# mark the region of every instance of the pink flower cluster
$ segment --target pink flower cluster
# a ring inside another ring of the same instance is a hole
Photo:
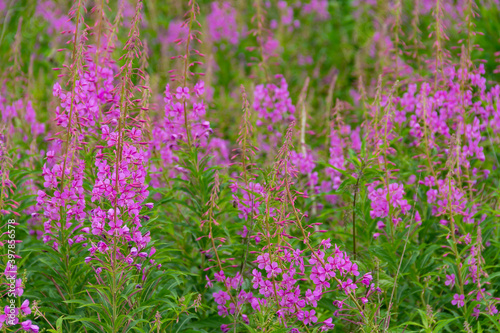
[[[450,211],[450,205],[451,207],[451,211],[455,214],[466,215],[466,208],[467,200],[465,194],[461,189],[457,187],[455,181],[451,179],[440,179],[436,182],[433,176],[428,176],[422,183],[430,187],[430,188],[427,192],[427,202],[430,204],[436,204],[432,206],[432,215],[439,216],[445,214]],[[437,189],[434,188],[436,185]]]
[[[74,24],[60,8],[56,2],[51,0],[38,1],[37,3],[35,15],[44,19],[48,23],[47,34],[56,34],[63,32],[69,32],[74,30],[75,26]]]
[[[266,193],[265,189],[261,184],[252,182],[250,182],[247,187],[243,184],[238,184],[235,180],[230,186],[231,190],[233,194],[233,199],[237,204],[237,208],[240,212],[238,217],[246,220],[250,217],[256,218],[259,214],[259,208],[265,199]]]
[[[65,128],[68,126],[70,114],[77,115],[79,124],[79,130],[84,132],[80,134],[97,134],[99,130],[99,117],[101,114],[101,108],[108,103],[110,106],[109,110],[102,113],[106,120],[116,123],[116,120],[119,116],[119,95],[115,89],[114,82],[114,73],[112,64],[107,64],[104,66],[97,66],[88,58],[86,65],[88,68],[83,72],[78,73],[80,78],[75,82],[75,90],[72,92],[66,92],[58,82],[53,86],[53,95],[59,98],[60,102],[60,106],[56,107],[56,116],[55,120],[58,126]]]
[[[370,216],[374,219],[379,218],[384,218],[388,216],[390,207],[391,205],[394,209],[398,209],[402,214],[407,214],[411,207],[408,203],[406,199],[404,199],[405,192],[402,184],[394,183],[389,184],[388,189],[387,187],[377,188],[378,182],[374,182],[368,186],[368,197],[371,202]],[[397,214],[392,215],[396,216]]]
[[[37,210],[42,211],[45,218],[43,241],[46,243],[51,243],[54,249],[58,249],[60,245],[56,239],[60,229],[69,230],[70,234],[67,240],[69,244],[80,243],[86,240],[84,235],[89,232],[89,228],[84,228],[84,222],[87,215],[85,210],[86,206],[83,184],[85,167],[85,163],[81,160],[77,158],[72,159],[68,156],[66,162],[44,164],[43,169],[43,174],[45,191],[39,190],[37,200]],[[60,183],[63,177],[63,173],[66,180],[61,192]],[[66,210],[65,218],[62,220],[61,211]]]
[[[228,164],[229,160],[229,156],[228,145],[226,141],[219,138],[210,138],[213,131],[210,126],[210,122],[205,119],[207,105],[205,103],[203,99],[205,92],[205,86],[204,81],[200,81],[195,84],[193,88],[179,86],[175,91],[171,90],[170,85],[167,85],[164,96],[165,108],[165,116],[152,131],[153,137],[150,146],[150,155],[159,154],[163,162],[161,166],[155,166],[156,175],[154,175],[156,185],[160,183],[159,175],[165,171],[171,178],[186,172],[177,164],[179,159],[176,153],[182,145],[188,143],[188,134],[185,127],[188,126],[190,132],[189,134],[193,144],[197,147],[201,155],[211,154],[213,158],[210,164]]]
[[[206,16],[207,21],[208,33],[212,41],[219,42],[225,40],[234,45],[238,44],[239,40],[239,36],[238,27],[236,21],[236,11],[229,2],[213,2],[211,5],[211,12]]]
[[[276,78],[281,80],[279,86],[272,84],[260,84],[255,87],[253,107],[257,112],[259,120],[258,119],[257,126],[268,125],[268,129],[271,133],[273,130],[273,124],[279,123],[288,120],[290,121],[294,119],[293,113],[295,112],[295,107],[292,102],[288,89],[288,85],[284,77],[277,75]]]
[[[70,245],[86,241],[91,228],[82,224],[88,215],[86,210],[85,193],[83,187],[85,170],[89,167],[78,156],[79,151],[87,144],[86,137],[99,135],[106,144],[100,147],[95,163],[97,179],[92,192],[92,202],[104,199],[115,201],[115,181],[117,172],[107,162],[103,151],[106,147],[110,149],[116,148],[118,140],[118,133],[112,129],[117,126],[120,115],[118,91],[115,86],[113,64],[108,58],[103,59],[103,66],[96,66],[89,57],[85,57],[86,65],[85,70],[79,70],[74,92],[65,91],[58,82],[53,86],[53,95],[59,99],[59,104],[56,108],[56,124],[64,129],[62,138],[54,140],[51,149],[47,154],[47,162],[43,168],[44,186],[47,191],[38,191],[37,207],[45,217],[43,238],[45,242],[53,241],[53,248],[60,246],[54,239],[58,229],[70,230],[70,236],[67,240]],[[123,156],[118,172],[118,189],[122,192],[118,201],[120,206],[125,206],[132,216],[137,216],[140,206],[134,200],[144,200],[148,193],[144,184],[146,172],[143,165],[145,157],[144,153],[128,142],[124,145]],[[131,142],[138,143],[142,137],[141,129],[133,128],[126,132]],[[70,140],[65,150],[63,142],[66,138],[67,133]],[[61,221],[61,213],[65,210],[65,222]],[[103,110],[105,105],[109,105],[107,111]],[[60,185],[64,177],[64,182],[62,190]],[[93,223],[92,230],[95,236],[95,227]],[[85,54],[90,55],[92,47]]]
[[[326,239],[321,242],[322,249],[310,254],[300,249],[283,248],[279,254],[271,255],[266,252],[258,256],[254,262],[258,267],[252,271],[252,286],[257,295],[252,292],[246,292],[241,289],[242,279],[238,272],[234,278],[226,277],[223,271],[215,273],[215,281],[223,283],[226,289],[213,293],[214,299],[218,305],[219,315],[224,317],[229,314],[239,316],[248,323],[248,317],[256,312],[265,312],[271,309],[277,309],[278,321],[287,327],[297,320],[305,325],[314,325],[318,320],[315,309],[322,298],[332,287],[342,292],[343,298],[333,303],[339,308],[352,306],[351,300],[355,300],[359,304],[365,304],[373,293],[378,291],[371,282],[373,276],[368,272],[356,281],[356,277],[360,275],[357,264],[351,261],[348,255],[336,246],[331,250],[330,240]],[[322,331],[334,328],[331,317],[323,322],[320,327]],[[357,296],[356,291],[361,285],[367,289],[361,296]],[[233,296],[231,290],[240,290],[238,294]],[[249,304],[249,309],[245,313],[244,304]],[[208,279],[208,286],[212,286],[212,281]]]
[[[0,315],[0,329],[3,329],[20,324],[22,329],[27,332],[35,333],[39,333],[39,327],[30,320],[20,321],[24,318],[32,313],[29,299],[22,300],[21,307],[16,307],[13,302],[5,306],[4,313]],[[13,300],[23,295],[24,291],[24,284],[22,278],[18,277],[18,271],[17,266],[13,265],[8,261],[3,275],[5,279],[8,292],[7,295]]]
[[[12,134],[16,130],[20,131],[24,135],[24,139],[28,138],[28,134],[32,134],[35,137],[41,135],[45,133],[45,124],[37,122],[36,113],[34,109],[31,101],[27,101],[26,103],[21,99],[15,101],[9,105],[6,98],[0,94],[0,110],[2,122],[8,126],[7,129]],[[26,134],[22,128],[18,128],[14,129],[13,124],[10,124],[13,118],[18,118],[24,122],[28,125],[31,132]]]

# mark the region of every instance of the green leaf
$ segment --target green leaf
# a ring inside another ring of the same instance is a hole
[[[438,321],[436,326],[434,328],[432,332],[435,333],[439,333],[445,326],[458,319],[462,317],[456,317],[454,318],[443,320]]]

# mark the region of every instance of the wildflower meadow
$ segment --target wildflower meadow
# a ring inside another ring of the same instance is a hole
[[[62,333],[267,332],[313,333],[326,332],[500,332],[500,27],[500,0],[0,0],[0,290],[0,332]]]

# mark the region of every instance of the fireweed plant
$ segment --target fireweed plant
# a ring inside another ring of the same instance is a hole
[[[500,91],[496,33],[500,28],[500,4],[496,0],[286,1],[164,1],[148,0],[0,1],[0,148],[1,280],[0,332],[352,332],[499,332],[499,193]]]

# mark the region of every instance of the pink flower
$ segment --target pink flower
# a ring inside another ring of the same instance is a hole
[[[373,279],[372,274],[371,276],[371,272],[366,273],[362,278],[362,281],[361,282],[368,287],[371,282]]]
[[[368,187],[369,192],[368,197],[371,202],[371,207],[370,216],[374,219],[378,217],[380,218],[387,217],[389,212],[389,205],[391,205],[395,208],[400,208],[402,213],[405,214],[409,211],[411,207],[408,203],[403,197],[405,193],[403,185],[396,183],[392,183],[387,187],[375,189],[376,184],[373,184]],[[388,197],[391,202],[388,202]]]
[[[176,91],[177,91],[176,96],[177,99],[181,99],[185,98],[188,99],[190,98],[189,89],[188,87],[178,87]]]
[[[272,296],[274,291],[273,288],[273,284],[268,280],[264,280],[260,282],[260,287],[259,292],[266,297]]]
[[[270,265],[266,265],[265,269],[267,273],[267,278],[275,277],[280,273],[282,272],[281,267],[280,269],[278,265],[276,262],[272,262]]]
[[[21,325],[23,329],[24,330],[28,332],[37,333],[39,332],[39,327],[36,325],[32,324],[32,321],[30,320],[28,320],[23,322],[22,321]]]
[[[219,292],[213,293],[213,295],[214,299],[217,304],[223,305],[227,302],[226,301],[230,300],[230,296],[225,292],[221,290]]]
[[[199,116],[203,116],[205,113],[205,107],[204,103],[193,103],[193,110],[195,115]]]
[[[323,331],[327,331],[333,329],[334,329],[335,325],[333,324],[332,323],[332,318],[329,318],[323,322],[323,326],[321,326],[320,330]]]
[[[377,224],[377,229],[382,230],[384,229],[386,225],[381,221],[378,221]]]
[[[309,323],[316,323],[318,319],[317,318],[315,315],[315,310],[311,310],[308,312],[306,311],[304,323],[306,324]]]
[[[257,289],[262,281],[263,281],[262,277],[262,273],[260,272],[255,269],[254,268],[252,272],[253,280],[252,278],[253,288],[256,289]]]
[[[221,272],[217,272],[213,275],[215,276],[215,280],[219,282],[223,282],[225,280],[225,276],[223,271],[219,271]]]
[[[248,233],[248,228],[245,226],[242,227],[244,228],[240,231],[239,231],[235,233],[241,235],[242,238],[246,238]]]
[[[17,274],[17,266],[13,265],[9,262],[8,261],[4,272],[6,278],[8,279],[12,279],[16,278]]]
[[[416,221],[418,225],[422,225],[422,220],[420,215],[418,211],[416,211],[414,217],[415,223]]]
[[[212,282],[208,276],[205,276],[205,277],[207,281],[206,287],[212,287],[213,285],[213,283]]]
[[[445,284],[447,286],[453,287],[455,283],[455,274],[450,274],[452,275],[446,275],[446,279]]]
[[[345,267],[344,265],[344,269],[346,269],[347,273],[349,273],[355,276],[359,276],[359,273],[357,264],[349,262]]]
[[[471,243],[472,241],[472,239],[470,233],[467,233],[467,235],[465,235],[464,240],[467,245]]]
[[[327,275],[325,269],[321,266],[315,266],[311,268],[311,273],[310,277],[314,284],[319,284],[322,282],[326,281]]]
[[[27,298],[22,304],[20,308],[22,312],[26,315],[31,314],[31,310],[29,306],[29,301]]]
[[[341,309],[343,308],[344,302],[342,301],[335,300],[334,302],[333,300],[333,305],[336,306]]]
[[[200,82],[196,83],[193,90],[197,97],[199,97],[204,94],[204,81],[198,81]]]
[[[15,285],[14,294],[18,297],[22,296],[24,291],[22,284],[22,279],[16,279]]]
[[[107,125],[103,125],[101,128],[102,135],[102,139],[105,140],[107,140],[110,134],[109,126]]]
[[[329,249],[331,246],[331,242],[329,237],[328,239],[320,241],[322,242],[319,244],[325,247],[325,249]]]
[[[453,300],[451,301],[452,305],[456,305],[459,307],[457,308],[463,307],[465,303],[464,304],[464,299],[465,299],[464,295],[455,294]]]
[[[265,255],[260,255],[258,256],[256,261],[254,262],[258,263],[258,268],[260,269],[264,269],[270,262],[269,254],[267,253],[263,254]]]
[[[343,282],[341,286],[339,286],[340,288],[344,290],[347,295],[351,290],[355,290],[357,287],[358,286],[354,283],[353,283],[352,279],[348,278],[347,280]]]

